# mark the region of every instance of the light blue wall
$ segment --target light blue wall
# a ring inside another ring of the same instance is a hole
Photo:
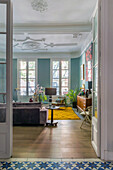
[[[45,87],[50,87],[50,59],[38,59],[38,61],[37,59],[38,63],[37,61],[38,65],[37,69],[39,70],[37,70],[38,80],[37,84],[41,84],[39,85]],[[16,93],[15,88],[17,88],[17,59],[13,59],[13,100],[17,100],[16,101],[18,100],[17,95],[17,91]]]
[[[71,78],[70,87],[71,89],[75,89],[77,87],[81,87],[83,82],[84,81],[80,80],[80,66],[83,64],[85,64],[85,53],[84,51],[83,55],[78,58],[75,58],[71,59],[71,75],[70,80]],[[37,84],[41,84],[39,85],[45,87],[50,87],[50,59],[38,59],[37,62],[38,65],[37,70],[38,68],[37,72],[38,80]],[[17,100],[17,98],[16,93],[14,89],[17,88],[17,59],[13,59],[13,100]],[[89,83],[85,81],[85,88],[87,89],[88,84]]]
[[[5,93],[6,93],[6,64],[0,64],[0,93]],[[0,102],[3,102],[3,95],[1,94],[0,97]],[[0,61],[5,62],[5,60],[4,59],[0,59]]]
[[[72,59],[71,60],[71,89],[79,88],[80,84],[79,86],[80,83],[80,79],[79,81],[80,77],[80,58],[74,58]]]
[[[38,66],[37,68],[38,82],[36,83],[40,84],[40,86],[46,87],[50,87],[50,59],[38,59],[37,62]],[[81,87],[82,85],[82,81],[80,79],[80,67],[81,65],[84,61],[84,55],[80,56],[82,57],[76,58],[71,59],[71,75],[70,80],[71,78],[70,87],[71,89],[75,89],[77,87]],[[17,59],[13,59],[13,100],[17,100],[17,95],[15,89],[16,87],[17,89]],[[0,66],[0,79],[3,79],[3,77],[5,74],[4,69],[2,67],[4,66]],[[87,86],[87,81],[86,84]]]
[[[6,65],[5,64],[3,65],[4,64],[0,65],[0,92],[5,93],[6,91]],[[13,100],[17,99],[17,97],[16,93],[14,89],[17,88],[17,59],[13,59],[13,71],[12,69],[13,77],[13,90],[12,88],[13,92]],[[0,102],[3,102],[3,98],[0,94]],[[4,59],[0,59],[0,61],[4,61]]]
[[[41,86],[46,87],[50,87],[50,59],[38,59],[38,82],[37,83]]]

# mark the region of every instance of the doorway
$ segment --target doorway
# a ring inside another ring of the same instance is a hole
[[[63,125],[63,130],[61,129],[58,129],[58,132],[54,127],[53,131],[52,129],[48,129],[48,131],[45,129],[46,132],[50,134],[54,134],[54,133],[58,135],[59,131],[63,132],[62,131],[64,132],[64,135],[66,130],[65,127],[71,131],[72,129],[71,130],[71,126],[74,127],[74,128],[77,129],[77,127],[72,124],[74,123],[70,121],[70,126],[66,121],[62,122],[64,121],[59,121],[59,125]],[[60,139],[61,144],[65,141],[62,141],[62,136],[55,136],[54,138],[55,140],[56,141],[55,145],[57,146],[57,141],[58,143],[59,145],[58,139]],[[70,131],[68,131],[65,138],[64,138],[66,141],[66,138],[70,138],[70,141],[72,140],[72,141],[75,140],[75,138],[73,139],[69,132]],[[34,137],[36,138],[36,142],[37,140],[36,135],[39,134],[41,134],[43,128],[41,127],[39,131],[39,133],[38,131],[35,135],[34,133]],[[83,134],[85,133],[86,137],[89,138],[90,136],[91,135],[87,136],[85,132],[84,131],[80,137],[82,138]],[[33,148],[29,148],[32,152],[32,149],[35,150],[35,144],[33,144]],[[49,137],[48,139],[48,143],[52,141],[49,141],[49,138],[51,139],[52,136],[50,135],[51,136],[47,136]],[[19,131],[15,128],[17,127],[14,127],[14,132],[15,133],[16,130]],[[19,138],[16,136],[15,135],[14,133],[14,140],[15,140],[15,137]],[[59,150],[59,146],[58,149],[56,150],[56,154],[57,156],[57,151]],[[73,149],[73,148],[69,150],[71,150],[70,154],[71,156],[71,153]],[[44,134],[42,133],[41,139],[42,138]],[[69,144],[68,146],[72,144],[71,141]],[[33,127],[35,129],[32,129],[32,132],[36,129]],[[67,153],[69,152],[63,154],[67,156]],[[27,131],[26,128],[28,127],[25,127],[25,131]],[[23,134],[22,137],[23,140],[23,137],[25,134]],[[72,136],[73,134],[74,132],[72,131],[72,135],[71,133]],[[26,136],[26,140],[28,136],[27,137],[27,133]],[[64,153],[66,150],[66,148],[63,149],[65,150]],[[78,125],[79,125],[78,121],[76,124],[78,123]],[[22,131],[21,127],[20,130],[21,131]],[[30,57],[29,53],[28,56]],[[18,57],[20,57],[19,54]],[[46,139],[43,140],[46,141]],[[16,143],[18,143],[17,140]],[[80,142],[81,141],[77,142],[80,143]],[[78,144],[76,143],[75,143],[76,145]],[[25,149],[24,147],[23,151]],[[57,138],[56,140],[55,137]],[[68,144],[67,142],[66,145]],[[92,155],[94,156],[93,153]],[[60,126],[58,127],[60,128]],[[75,134],[77,135],[79,134]],[[77,136],[76,137],[77,140]],[[31,138],[33,138],[32,136]],[[24,130],[24,127],[23,128]],[[79,130],[78,131],[79,133]],[[54,143],[54,140],[53,141]],[[29,141],[28,142],[29,144]],[[51,148],[50,149],[51,151]],[[26,153],[26,150],[25,151]],[[59,152],[58,153],[59,155]]]

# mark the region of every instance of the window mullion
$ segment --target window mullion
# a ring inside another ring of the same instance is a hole
[[[27,97],[28,95],[28,70],[29,72],[28,67],[28,63],[27,61],[26,68],[27,66],[26,71],[26,75],[27,73],[26,78],[26,87]]]

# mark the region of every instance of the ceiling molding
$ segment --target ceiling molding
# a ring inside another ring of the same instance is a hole
[[[14,34],[20,34],[25,32],[31,34],[63,34],[61,33],[66,34],[72,34],[76,32],[90,32],[92,28],[92,23],[90,22],[86,22],[88,23],[81,23],[67,24],[69,23],[63,24],[31,24],[33,23],[29,24],[25,23],[19,24],[14,24],[13,28],[14,30]]]
[[[98,7],[98,0],[95,7],[95,8],[90,18],[90,20],[91,22],[93,18],[96,14]]]
[[[81,53],[80,56],[84,53],[90,44],[93,40],[93,32],[91,31],[88,36],[81,49]]]
[[[26,58],[30,59],[28,58],[32,59],[30,58],[35,59],[41,58],[45,59],[44,58],[49,59],[53,58],[51,59],[58,58],[69,58],[67,59],[72,58],[76,58],[80,57],[80,51],[76,51],[78,52],[71,52],[73,53],[66,52],[68,53],[62,52],[55,52],[57,53],[53,52],[46,52],[40,53],[42,52],[38,53],[32,53],[34,52],[30,53],[26,52],[28,53],[15,53],[14,51],[13,55],[13,59],[17,59],[15,58],[19,59]]]

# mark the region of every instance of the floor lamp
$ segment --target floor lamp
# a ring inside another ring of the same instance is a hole
[[[45,95],[49,95],[49,107],[53,106],[52,105],[52,95],[56,95],[56,88],[45,88]]]

